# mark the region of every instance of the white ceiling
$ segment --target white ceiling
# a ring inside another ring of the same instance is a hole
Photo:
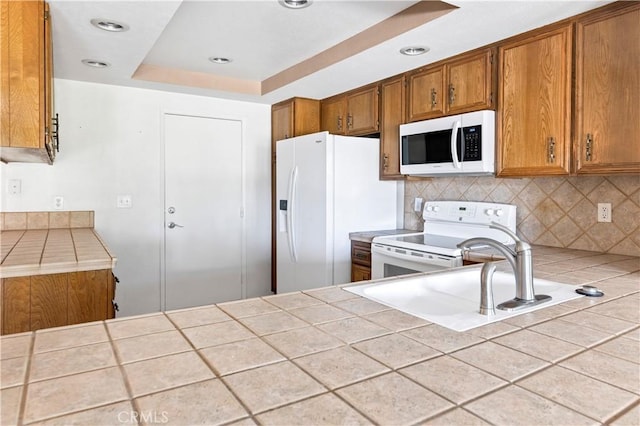
[[[271,104],[295,96],[320,99],[424,65],[603,5],[610,1],[487,1],[453,0],[446,2],[458,8],[440,17],[373,46],[364,46],[362,51],[281,86],[265,94],[260,94],[261,83],[289,68],[293,67],[417,3],[403,0],[315,0],[310,7],[298,10],[285,9],[275,0],[186,1],[173,0],[117,1],[71,0],[50,0],[54,46],[54,76],[59,78],[155,89]],[[90,22],[93,17],[126,23],[131,29],[121,33],[111,33],[93,27]],[[398,54],[399,49],[409,45],[422,45],[431,48],[427,55],[408,57]],[[172,84],[144,80],[148,74],[141,72],[133,78],[139,67],[141,71],[150,69],[168,76],[165,81],[180,82]],[[112,66],[102,69],[89,68],[81,63],[81,59],[94,59],[107,62]],[[231,64],[219,65],[207,61],[212,55],[232,58]],[[257,88],[257,94],[242,89],[242,85]]]

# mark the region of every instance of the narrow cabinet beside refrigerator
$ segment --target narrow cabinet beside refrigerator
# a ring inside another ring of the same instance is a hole
[[[277,225],[276,234],[277,256],[277,293],[283,293],[351,282],[351,250],[349,233],[368,230],[397,228],[397,182],[379,180],[379,139],[341,136],[321,132],[280,141],[276,145],[276,191]]]

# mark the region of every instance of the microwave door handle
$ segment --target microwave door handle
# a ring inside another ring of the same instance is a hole
[[[458,160],[457,143],[457,133],[461,125],[460,121],[456,120],[453,125],[453,129],[451,137],[451,151],[454,169],[461,169],[460,164]]]

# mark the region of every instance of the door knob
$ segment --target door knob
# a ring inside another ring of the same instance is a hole
[[[181,228],[184,226],[174,223],[176,222],[171,222],[168,224],[168,228],[171,229],[173,229],[177,227]]]
[[[168,209],[168,213],[170,214],[174,214],[176,210],[174,207],[169,207]]]

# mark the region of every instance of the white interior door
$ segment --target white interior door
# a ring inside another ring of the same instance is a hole
[[[243,245],[242,192],[243,171],[242,166],[242,127],[240,121],[214,118],[164,114],[165,153],[165,189],[164,308],[168,310],[210,304],[242,298]]]

